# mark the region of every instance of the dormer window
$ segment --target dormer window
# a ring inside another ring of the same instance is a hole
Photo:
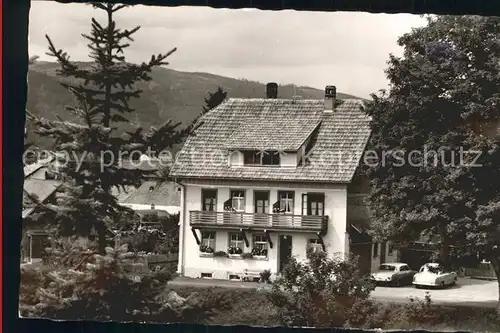
[[[276,151],[262,151],[244,151],[243,154],[244,165],[253,165],[274,166],[280,166],[280,153]]]

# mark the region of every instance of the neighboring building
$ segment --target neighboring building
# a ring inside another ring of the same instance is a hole
[[[150,179],[145,181],[136,189],[128,187],[127,192],[118,192],[118,199],[120,204],[136,211],[144,211],[149,210],[164,211],[171,215],[179,214],[180,210],[180,187],[173,182],[162,180],[152,180]]]
[[[338,254],[344,257],[351,252],[351,239],[362,242],[365,233],[350,226],[348,219],[348,186],[352,180],[370,135],[370,119],[363,111],[363,102],[359,100],[337,100],[334,86],[326,86],[324,100],[277,99],[277,84],[267,85],[267,99],[229,99],[201,117],[199,127],[187,140],[173,165],[170,175],[181,185],[180,238],[179,273],[185,276],[227,279],[240,276],[245,272],[258,272],[269,270],[276,275],[291,256],[305,261],[307,248],[325,250],[330,255]],[[222,251],[230,253],[254,253],[252,258],[247,254],[224,255]],[[365,253],[365,261],[370,261],[372,253]],[[371,251],[371,238],[367,238],[368,250]]]
[[[50,173],[51,164],[54,158],[50,157],[35,163],[24,166],[24,174],[25,176],[23,188],[23,204],[22,217],[23,221],[22,236],[21,261],[27,263],[34,263],[42,260],[44,250],[48,243],[48,235],[45,229],[45,225],[29,221],[29,217],[36,212],[38,203],[46,203],[54,200],[54,194],[61,183],[59,180],[55,180]]]
[[[156,211],[160,213],[165,212],[171,215],[179,214],[180,210],[180,187],[172,181],[167,180],[162,170],[167,162],[163,163],[159,158],[149,158],[144,155],[137,160],[124,160],[120,163],[122,168],[131,170],[133,169],[148,172],[145,176],[145,180],[141,183],[139,187],[128,186],[124,189],[114,189],[114,192],[117,197],[120,204],[139,212]]]

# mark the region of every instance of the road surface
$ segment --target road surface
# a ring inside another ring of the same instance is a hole
[[[416,297],[423,300],[428,291],[434,304],[469,306],[474,307],[495,308],[498,301],[498,284],[494,281],[488,281],[465,278],[459,278],[456,286],[443,289],[417,289],[412,286],[398,287],[378,287],[371,293],[371,298],[378,301],[402,303],[408,301],[410,297]],[[170,285],[177,286],[210,287],[218,287],[227,288],[246,289],[269,290],[271,286],[261,283],[206,279],[193,279],[181,277],[169,282]]]

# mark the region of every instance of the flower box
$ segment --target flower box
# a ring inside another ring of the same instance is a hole
[[[254,254],[253,259],[258,260],[268,260],[268,257],[266,256],[255,255]]]
[[[241,254],[229,254],[228,257],[234,259],[242,259],[242,258]]]
[[[200,257],[214,257],[214,253],[200,252]]]

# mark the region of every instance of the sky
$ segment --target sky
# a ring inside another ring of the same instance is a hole
[[[403,14],[374,14],[358,12],[330,12],[276,11],[217,9],[206,7],[156,7],[143,5],[130,7],[118,12],[115,19],[118,27],[130,29],[138,25],[142,27],[134,36],[134,41],[125,53],[128,61],[135,62],[147,61],[152,54],[165,53],[177,46],[177,51],[168,58],[170,69],[192,72],[205,72],[225,76],[263,82],[277,82],[281,84],[294,84],[322,89],[327,85],[336,85],[337,91],[367,98],[372,93],[387,88],[388,84],[384,71],[390,54],[402,55],[402,48],[397,45],[398,37],[416,27],[425,25],[425,19],[417,15]],[[86,41],[80,34],[90,32],[90,21],[92,17],[104,22],[103,14],[86,4],[64,4],[48,1],[33,1],[31,5],[29,35],[29,56],[38,55],[42,61],[54,61],[47,54],[47,41],[44,35],[49,35],[55,45],[68,53],[72,60],[89,61]]]

